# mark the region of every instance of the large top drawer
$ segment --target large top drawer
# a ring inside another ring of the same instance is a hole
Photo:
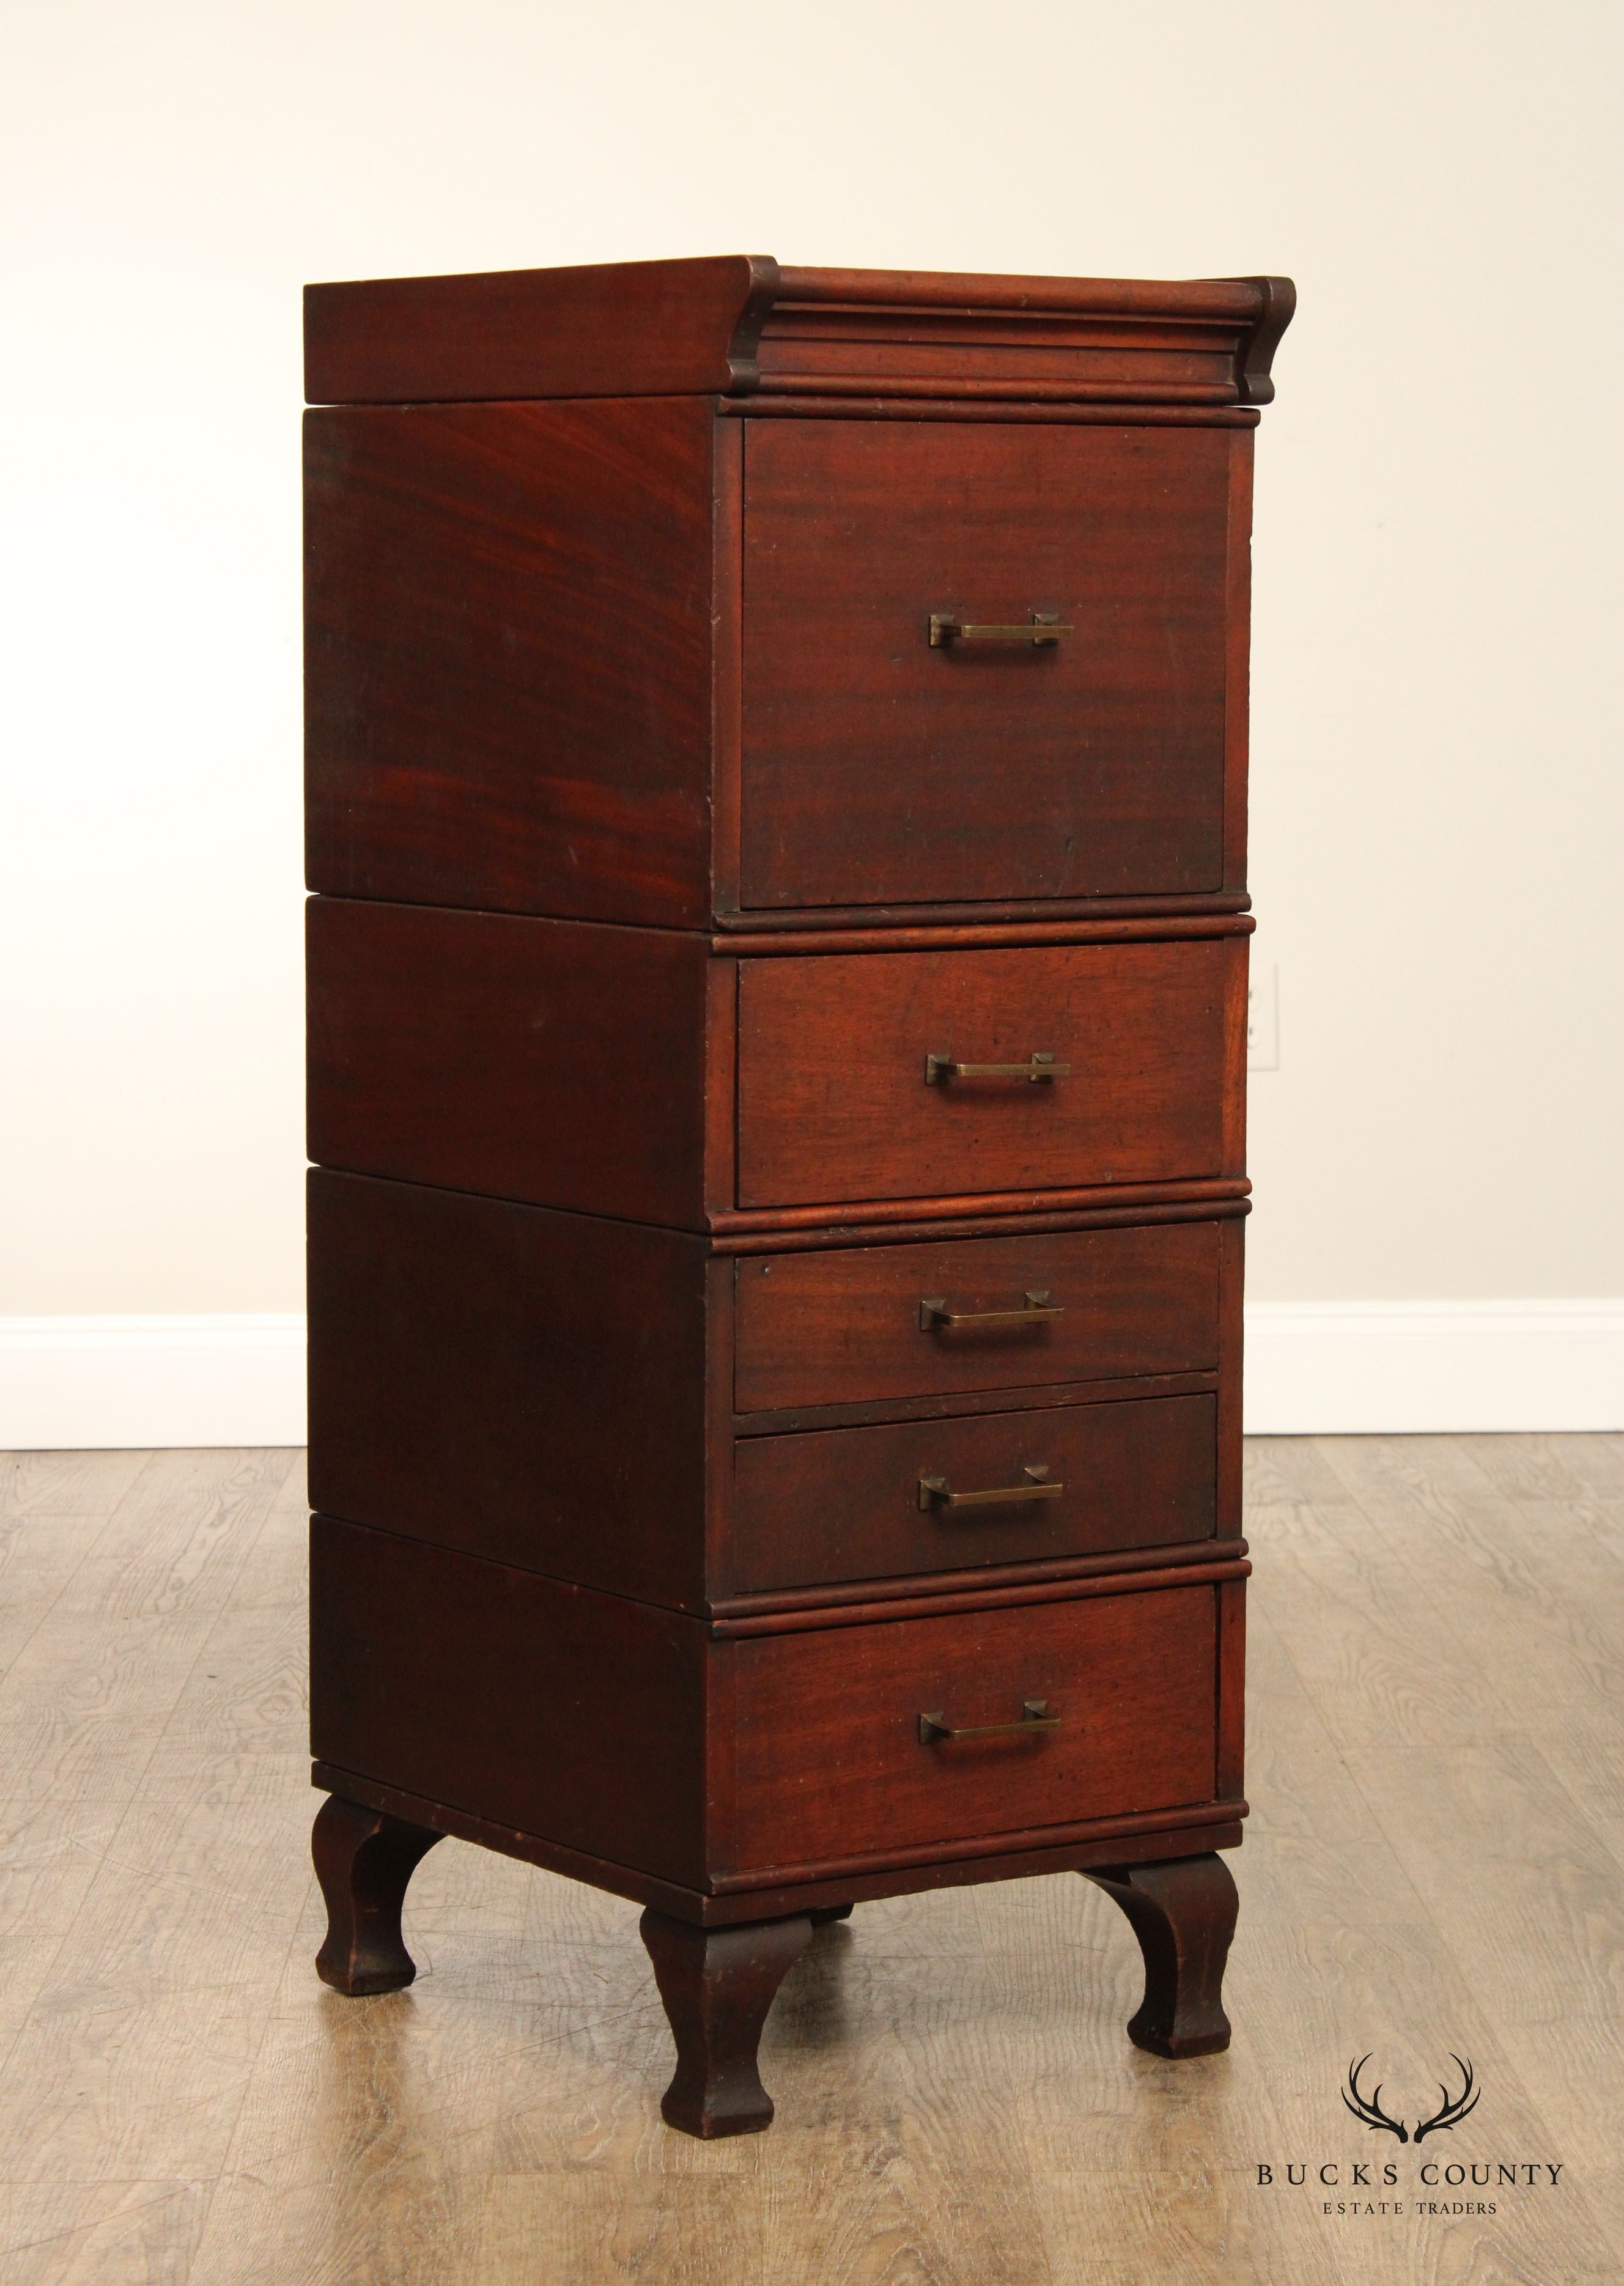
[[[1250,453],[1250,434],[1212,429],[807,420],[747,424],[745,502],[741,905],[755,909],[1210,892],[1223,887],[1226,605],[1232,548],[1244,551],[1247,532],[1230,527],[1232,459]],[[1045,643],[951,635],[931,622],[1020,627],[1038,613],[1068,630]]]

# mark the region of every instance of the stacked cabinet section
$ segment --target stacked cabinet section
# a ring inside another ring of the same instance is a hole
[[[1273,280],[1172,288],[793,272],[740,261],[318,289],[306,443],[313,1730],[330,1903],[375,1855],[454,1833],[640,1899],[682,2054],[723,1930],[778,1928],[904,1888],[1054,1869],[1155,1886],[1222,1923],[1220,1849],[1240,1840],[1242,1583],[1239,1472],[1244,1056],[1246,626],[1252,425],[1281,291]],[[706,2133],[727,2109],[674,2085],[666,2116]]]

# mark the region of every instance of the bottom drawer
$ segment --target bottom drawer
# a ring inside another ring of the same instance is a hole
[[[1217,1791],[1218,1589],[1207,1584],[744,1639],[736,1646],[737,1795],[734,1848],[738,1872],[808,1865],[887,1850],[1211,1801]],[[1013,1722],[1037,1700],[1049,1726],[977,1738],[941,1733]]]

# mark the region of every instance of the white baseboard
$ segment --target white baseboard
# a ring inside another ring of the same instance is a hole
[[[1616,1431],[1624,1429],[1624,1299],[1256,1303],[1246,1312],[1245,1429],[1254,1434],[1326,1434]]]
[[[0,1318],[0,1449],[299,1446],[305,1438],[305,1321],[302,1313]]]
[[[1624,1430],[1624,1299],[1551,1301],[1257,1303],[1247,1309],[1246,1428],[1269,1434]],[[300,1315],[256,1315],[0,1318],[0,1449],[301,1445],[304,1439],[304,1320]]]

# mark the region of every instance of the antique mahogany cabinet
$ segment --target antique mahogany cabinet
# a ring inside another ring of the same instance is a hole
[[[1245,772],[1251,435],[1293,290],[1273,278],[1171,283],[811,270],[732,258],[317,286],[307,296],[307,563],[313,1743],[327,1982],[356,1995],[409,1982],[399,1912],[414,1864],[444,1834],[485,1845],[635,1899],[678,2051],[666,2118],[706,2137],[767,2124],[755,2048],[775,1990],[818,1925],[890,1894],[1052,1872],[1085,1873],[1124,1908],[1147,1969],[1133,2039],[1172,2057],[1226,2045],[1220,1985],[1236,1897],[1220,1856],[1241,1839],[1244,1543],[1240,1535]]]

